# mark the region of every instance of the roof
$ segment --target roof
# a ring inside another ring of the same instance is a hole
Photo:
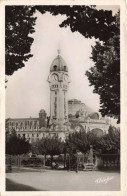
[[[42,110],[41,108],[40,113],[46,113],[46,112],[43,108]]]
[[[29,117],[31,118],[9,118],[5,120],[8,121],[23,121],[26,120],[24,121],[29,120],[39,120],[39,118],[35,118]]]
[[[50,68],[50,72],[57,71],[61,71],[68,72],[68,68],[66,63],[63,58],[62,58],[60,54],[57,55],[57,56],[53,61]]]
[[[69,105],[71,103],[80,103],[81,105],[81,101],[77,99],[72,99],[68,100]],[[84,103],[84,105],[85,105],[85,104]]]
[[[91,119],[95,119],[98,120],[99,118],[99,114],[95,112],[94,113],[90,113],[89,116]]]

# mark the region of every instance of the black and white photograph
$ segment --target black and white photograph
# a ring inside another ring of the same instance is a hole
[[[95,4],[78,4],[74,1],[70,4],[31,4],[27,2],[26,4],[10,4],[5,5],[5,81],[4,85],[5,91],[5,130],[2,131],[5,133],[5,180],[5,192],[10,193],[14,192],[37,191],[59,191],[60,193],[64,191],[75,191],[78,195],[78,191],[89,192],[109,192],[113,195],[114,192],[119,192],[123,189],[121,183],[122,173],[121,160],[121,135],[125,130],[121,128],[121,70],[122,70],[120,50],[121,44],[120,40],[121,10],[120,4]]]

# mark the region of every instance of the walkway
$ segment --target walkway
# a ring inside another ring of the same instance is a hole
[[[41,170],[40,172],[34,171],[30,171],[28,172],[27,170],[19,173],[8,173],[6,174],[7,180],[7,188],[5,189],[12,191],[20,191],[24,190],[28,191],[32,190],[39,191],[87,191],[119,191],[120,189],[120,173],[118,172],[113,171],[111,172],[107,171],[103,172],[99,171],[80,171],[77,173],[73,171],[66,171],[46,170]]]

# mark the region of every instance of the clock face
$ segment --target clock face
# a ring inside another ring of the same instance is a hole
[[[58,77],[55,73],[53,76],[52,74],[52,78],[54,81],[58,81]]]
[[[67,81],[68,79],[68,75],[64,75],[64,80]]]

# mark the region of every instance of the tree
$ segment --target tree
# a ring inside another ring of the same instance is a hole
[[[72,32],[77,31],[87,38],[91,38],[93,37],[98,38],[101,40],[106,40],[113,36],[113,32],[116,32],[117,29],[114,23],[114,18],[111,11],[98,10],[93,6],[6,6],[6,14],[5,31],[6,63],[6,75],[11,75],[17,70],[25,65],[24,61],[27,61],[31,57],[30,50],[31,45],[33,42],[33,38],[29,36],[31,34],[35,32],[34,28],[37,17],[32,17],[36,10],[37,10],[43,14],[48,11],[53,15],[63,14],[68,17],[60,25],[60,27],[65,27],[70,26]]]
[[[96,147],[94,148],[99,149],[100,149],[102,154],[116,154],[120,152],[120,131],[114,127],[112,126],[110,126],[108,132],[109,133],[104,135],[96,141]]]
[[[89,147],[88,148],[88,143],[85,130],[81,131],[72,133],[71,132],[66,140],[66,148],[71,154],[76,153],[77,150],[82,151],[80,152],[86,153]]]
[[[17,136],[15,131],[11,131],[13,132],[11,134],[7,133],[6,134],[6,154],[13,155],[17,155],[24,154],[28,152],[29,152],[30,148],[30,145],[28,141],[25,141],[27,140],[23,137],[19,137]]]
[[[114,127],[110,126],[107,134],[105,134],[101,136],[97,136],[97,134],[93,131],[88,131],[87,133],[83,130],[79,132],[74,132],[76,133],[69,134],[69,136],[66,140],[66,151],[67,151],[71,154],[77,153],[75,152],[78,150],[84,153],[85,153],[90,149],[90,145],[94,146],[93,147],[94,152],[97,153],[112,154],[121,152],[120,151],[120,131]]]
[[[48,150],[48,152],[51,157],[51,165],[52,167],[53,156],[56,155],[61,155],[59,154],[63,153],[64,146],[64,142],[61,141],[61,138],[55,137],[51,137],[53,138],[49,138],[49,142],[50,144]]]
[[[99,153],[100,152],[100,148],[99,144],[98,144],[102,137],[101,135],[100,137],[98,136],[97,135],[94,131],[88,131],[86,135],[87,135],[88,146],[92,145],[94,150]]]
[[[65,27],[69,26],[72,32],[77,31],[87,38],[99,38],[100,41],[97,41],[95,46],[92,49],[92,56],[91,58],[96,65],[89,70],[91,71],[87,71],[86,74],[89,80],[90,84],[94,86],[94,93],[100,94],[100,99],[101,107],[100,111],[103,116],[107,115],[118,119],[118,124],[120,121],[120,42],[119,38],[120,34],[120,27],[119,12],[113,17],[111,11],[98,10],[93,6],[50,6],[49,10],[53,15],[62,14],[66,14],[67,18],[60,25],[60,27]],[[41,13],[44,7],[36,7]]]
[[[62,142],[60,138],[56,137],[44,137],[46,138],[42,138],[39,142],[36,142],[36,146],[34,143],[35,148],[37,148],[37,150],[33,152],[39,152],[37,153],[45,155],[45,159],[46,159],[46,155],[50,155],[51,157],[51,165],[52,167],[53,156],[55,155],[59,155],[63,152],[64,146],[64,142]]]
[[[93,68],[92,66],[90,69],[91,70],[86,72],[86,74],[89,80],[90,84],[90,86],[94,85],[94,91],[92,92],[99,94],[100,96],[101,109],[99,110],[104,117],[106,115],[118,119],[118,124],[120,121],[120,41],[120,37],[119,32],[120,34],[119,23],[120,25],[119,16],[119,11],[115,16],[116,21],[115,22],[116,27],[117,31],[114,32],[113,36],[108,39],[107,41],[103,42],[98,41],[94,47],[92,47],[92,55],[91,59],[93,60],[95,64]]]
[[[50,143],[49,139],[46,137],[47,138],[42,138],[42,139],[33,143],[32,142],[31,150],[32,148],[32,153],[39,154],[40,154],[44,155],[44,164],[45,166],[46,159],[46,155],[48,155],[48,150]]]
[[[97,11],[96,6],[80,6],[74,5],[76,6],[71,6],[65,5],[67,6],[36,6],[36,9],[42,13],[42,15],[45,11],[49,11],[52,15],[56,15],[55,16],[59,14],[64,15],[68,16],[67,17],[60,25],[60,27],[65,27],[69,26],[72,32],[78,31],[80,33],[85,37],[87,38],[91,38],[93,37],[98,38],[101,40],[108,40],[113,34],[117,29],[114,23],[114,18],[112,15],[112,11],[102,10],[98,10]]]
[[[120,55],[119,36],[120,32],[119,23],[119,12],[116,16],[112,16],[112,11],[101,10],[97,10],[95,6],[8,6],[6,9],[6,74],[9,75],[13,74],[13,72],[24,66],[24,61],[27,61],[32,55],[28,52],[30,52],[30,47],[33,41],[33,38],[29,37],[29,33],[33,33],[36,18],[33,17],[33,13],[37,10],[43,14],[48,11],[53,15],[63,14],[68,17],[60,24],[60,27],[65,27],[69,26],[72,32],[78,31],[80,33],[86,38],[91,38],[93,37],[100,40],[96,44],[92,49],[92,56],[91,58],[95,64],[86,74],[90,82],[90,85],[94,85],[94,93],[100,94],[100,99],[101,107],[100,111],[103,116],[107,115],[118,119],[118,123],[120,120]]]
[[[36,19],[33,15],[35,11],[35,8],[31,6],[6,6],[5,13],[6,11],[5,30],[5,45],[6,63],[6,67],[5,74],[7,75],[11,75],[20,68],[24,67],[25,66],[25,62],[31,57],[34,55],[30,54],[30,49],[32,42],[33,44],[33,38],[29,35],[35,32],[34,27]]]

